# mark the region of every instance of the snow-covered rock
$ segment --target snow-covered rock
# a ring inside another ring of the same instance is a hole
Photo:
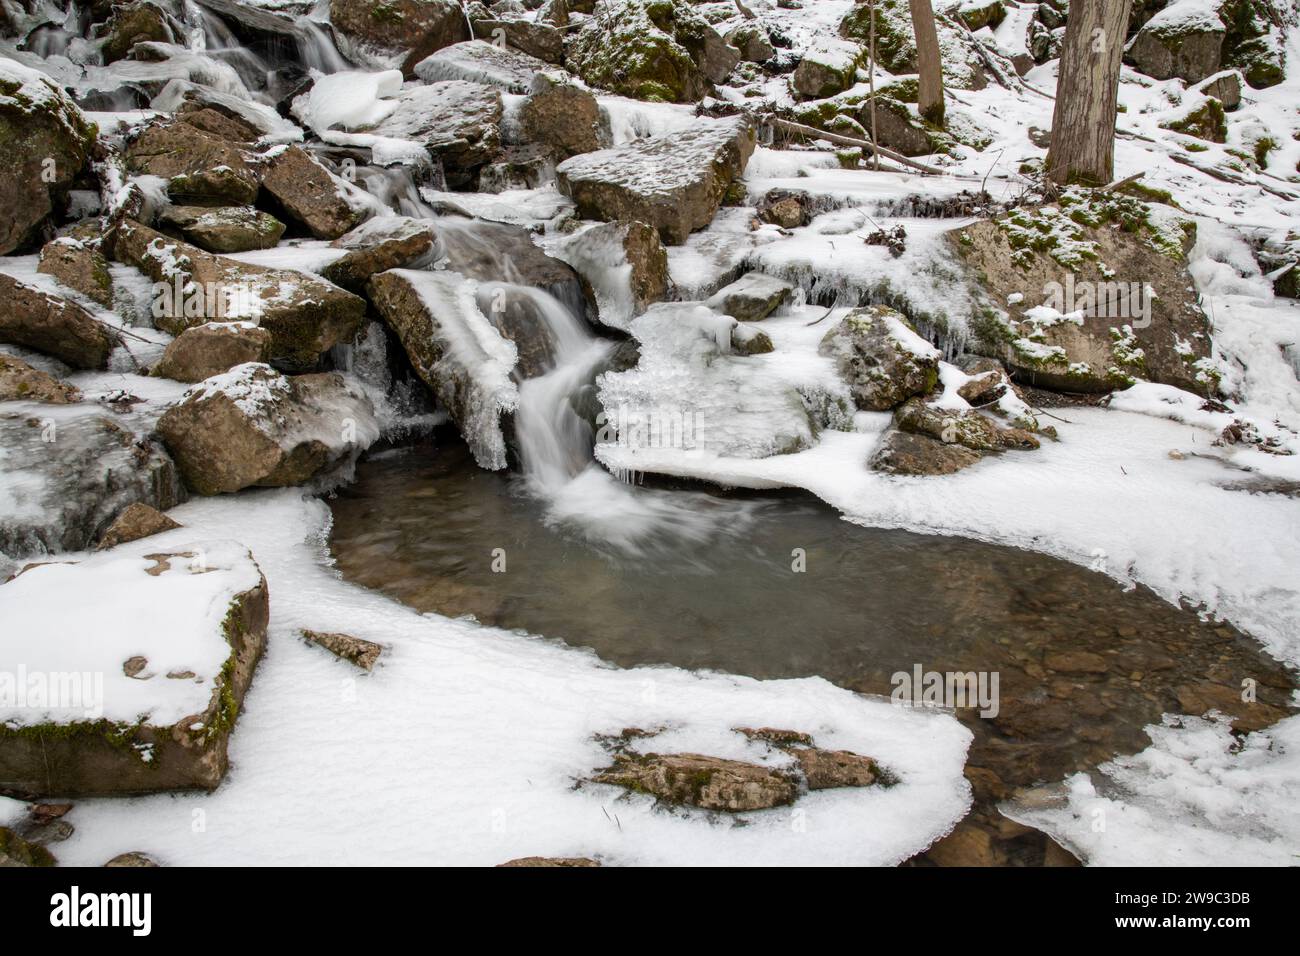
[[[321,271],[324,278],[346,289],[360,294],[371,275],[394,268],[420,268],[433,263],[441,253],[433,223],[404,216],[374,217],[334,241],[331,247],[346,250],[344,255],[325,266]]]
[[[927,341],[920,337],[900,313],[885,306],[874,306],[852,311],[823,338],[818,352],[832,359],[839,374],[849,385],[858,409],[877,411],[892,409],[911,397],[929,392],[938,383],[938,361],[941,353]]]
[[[553,69],[553,65],[522,52],[501,47],[483,40],[472,40],[448,46],[416,64],[415,73],[420,79],[430,84],[442,81],[465,81],[492,86],[502,91],[517,94],[528,94],[536,74]]]
[[[0,508],[0,552],[13,558],[87,548],[123,508],[137,501],[166,510],[185,497],[172,460],[157,443],[127,427],[96,403],[84,402],[72,404],[5,403],[0,409]]]
[[[130,139],[124,153],[128,171],[167,179],[167,194],[173,202],[200,205],[250,205],[257,199],[259,186],[258,174],[250,164],[250,155],[237,144],[205,132],[187,123],[161,119],[146,126]]]
[[[265,579],[246,548],[230,540],[172,544],[148,556],[107,552],[73,562],[57,562],[30,567],[0,588],[0,610],[7,623],[0,644],[5,660],[17,669],[0,677],[11,684],[0,703],[0,788],[28,796],[116,794],[217,787],[228,768],[227,743],[266,640],[268,597]]]
[[[341,47],[357,60],[375,66],[398,67],[408,76],[413,75],[415,65],[436,50],[469,39],[469,27],[461,5],[457,0],[391,0],[380,7],[366,0],[329,0],[330,23],[341,40]]]
[[[99,321],[78,303],[17,279],[6,273],[0,273],[0,300],[5,304],[0,310],[0,341],[33,349],[56,358],[76,368],[104,368],[118,340],[116,333]]]
[[[327,480],[350,465],[379,435],[370,400],[358,389],[334,372],[286,377],[265,364],[248,363],[197,384],[159,419],[157,431],[172,454],[186,486],[200,494],[209,495],[233,492],[252,486],[293,486],[317,479]]]
[[[67,207],[69,189],[88,161],[94,141],[94,130],[70,96],[44,74],[10,59],[0,57],[0,142],[4,147],[7,174],[0,179],[0,256],[38,244],[48,237],[50,215]]]
[[[140,269],[155,282],[153,308],[155,325],[173,334],[210,321],[247,321],[259,325],[271,334],[270,362],[291,372],[316,368],[321,355],[335,345],[350,340],[359,327],[365,311],[364,300],[316,276],[287,269],[275,269],[212,254],[164,236],[138,223],[124,222],[117,231],[115,257]]]
[[[640,220],[657,228],[666,244],[683,244],[690,233],[711,223],[731,182],[742,174],[754,148],[755,134],[752,124],[744,119],[702,120],[680,131],[574,157],[556,167],[560,190],[574,200],[582,217],[606,220]]]
[[[718,291],[705,303],[711,308],[744,322],[761,320],[777,309],[793,292],[794,286],[784,280],[757,272],[750,272]]]
[[[160,228],[178,231],[185,240],[209,252],[227,254],[274,247],[279,241],[285,230],[285,225],[271,215],[248,206],[207,207],[203,206],[172,206],[164,209],[159,218]]]

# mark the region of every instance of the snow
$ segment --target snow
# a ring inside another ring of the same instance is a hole
[[[167,547],[143,547],[148,553],[176,553],[159,573],[147,573],[161,563],[136,552],[128,556],[115,550],[64,563],[65,559],[31,568],[0,588],[0,613],[7,623],[0,644],[6,667],[0,674],[0,722],[13,726],[105,720],[133,724],[143,717],[153,726],[171,726],[183,718],[206,710],[212,698],[214,682],[232,651],[222,625],[234,597],[259,585],[259,570],[242,545],[225,539],[194,539],[192,535]],[[122,664],[136,655],[148,661],[137,677],[127,677]],[[81,683],[69,682],[59,694],[60,676],[81,675]],[[167,676],[192,671],[192,679]]]
[[[168,865],[447,864],[489,865],[525,855],[590,855],[610,864],[894,864],[929,844],[965,813],[970,797],[961,771],[970,735],[953,717],[861,697],[817,679],[767,681],[665,668],[618,669],[552,641],[416,612],[337,578],[321,544],[329,516],[325,505],[286,488],[190,502],[170,512],[186,528],[116,549],[125,555],[160,550],[211,534],[236,537],[252,549],[272,594],[269,649],[255,676],[230,745],[232,768],[215,794],[79,800],[69,818],[77,831],[57,849],[64,865],[96,865],[127,849],[144,851]],[[700,752],[757,759],[761,753],[730,728],[763,725],[798,728],[813,733],[819,745],[873,755],[902,778],[897,787],[822,791],[802,797],[794,807],[744,815],[747,825],[694,812],[668,813],[610,786],[572,786],[610,759],[591,737],[633,726],[670,728],[667,743]],[[386,645],[378,670],[368,676],[297,638],[299,628],[342,631]]]
[[[1231,735],[1227,719],[1167,718],[1164,723],[1146,728],[1153,745],[1140,753],[1103,763],[1095,777],[1076,773],[1060,785],[1005,806],[1004,813],[1018,822],[1050,832],[1057,840],[1096,866],[1294,866],[1296,845],[1300,845],[1300,818],[1294,810],[1300,797],[1300,717],[1291,717],[1241,740]]]

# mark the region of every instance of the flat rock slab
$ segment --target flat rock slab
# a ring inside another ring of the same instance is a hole
[[[554,69],[553,65],[517,50],[504,49],[486,41],[476,39],[447,46],[421,61],[414,68],[415,74],[426,83],[453,80],[463,80],[493,86],[503,91],[518,94],[527,94],[530,90],[534,76],[539,73]]]
[[[0,652],[22,674],[0,703],[0,791],[20,796],[124,794],[218,786],[227,768],[227,742],[265,642],[269,608],[266,582],[247,548],[231,541],[206,541],[149,554],[100,553],[82,561],[33,565],[0,588],[0,613],[6,622]]]
[[[568,159],[557,167],[558,188],[575,201],[581,217],[602,220],[639,220],[657,228],[665,244],[682,245],[691,232],[711,224],[729,185],[742,174],[755,146],[755,131],[749,120],[736,118],[723,120],[701,120],[684,129],[610,149],[581,154]]]
[[[756,272],[747,274],[720,290],[706,302],[709,307],[744,322],[761,320],[769,315],[783,303],[794,289],[792,284],[781,279]]]

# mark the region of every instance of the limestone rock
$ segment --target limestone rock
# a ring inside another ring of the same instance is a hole
[[[359,59],[380,57],[397,65],[407,77],[412,77],[416,64],[439,49],[469,39],[469,27],[460,3],[455,0],[386,0],[378,4],[364,0],[329,0],[330,22],[345,47],[359,54]]]
[[[643,313],[652,304],[663,300],[667,295],[670,282],[667,251],[654,228],[642,222],[622,221],[601,224],[585,230],[550,247],[553,254],[573,267],[592,291],[600,324],[626,332],[632,318]]]
[[[665,243],[678,246],[694,231],[710,224],[731,182],[742,174],[754,147],[754,129],[746,119],[704,120],[670,134],[637,141],[616,148],[578,155],[557,167],[559,189],[574,200],[582,217],[606,220],[638,220],[657,228]]]
[[[24,615],[24,639],[32,668],[58,666],[57,661],[75,661],[77,669],[105,675],[94,709],[71,702],[0,724],[0,789],[25,796],[133,794],[178,789],[215,789],[227,770],[227,743],[265,643],[269,608],[266,582],[246,548],[233,542],[200,542],[182,551],[135,556],[106,552],[78,561],[31,566],[0,588],[0,614],[17,621],[24,607],[42,606],[40,618]],[[131,650],[147,659],[176,660],[197,675],[185,683],[148,669],[130,678],[113,665]],[[89,620],[78,602],[62,599],[68,594],[95,594],[95,618]],[[166,614],[140,614],[144,594],[167,609]],[[190,635],[183,646],[177,647],[177,631]]]
[[[488,85],[505,92],[524,95],[530,91],[534,76],[553,69],[553,65],[518,50],[504,49],[486,41],[476,39],[446,47],[416,64],[415,72],[426,84],[444,81],[465,81]]]
[[[175,203],[212,206],[253,204],[258,194],[258,175],[248,162],[248,155],[237,145],[182,122],[159,120],[149,124],[129,139],[124,154],[127,169],[134,173],[154,175],[168,180],[168,195]]]
[[[193,246],[169,238],[129,220],[118,228],[114,252],[119,259],[140,269],[161,286],[154,310],[155,325],[177,336],[188,328],[212,321],[255,323],[271,334],[270,362],[290,372],[317,368],[320,356],[334,345],[351,340],[366,313],[364,300],[317,277],[291,270],[273,269],[207,253]]]
[[[974,464],[982,458],[981,454],[956,443],[947,443],[926,435],[910,433],[896,428],[889,428],[870,458],[869,467],[873,470],[896,475],[915,476],[948,475]]]
[[[697,754],[637,754],[624,753],[616,755],[612,765],[601,770],[591,779],[595,782],[620,786],[636,792],[647,793],[666,803],[687,805],[707,810],[730,812],[755,811],[793,803],[798,793],[797,780],[793,774],[757,764]]]
[[[181,527],[180,524],[155,508],[142,502],[134,502],[121,511],[100,537],[95,550],[103,550]]]
[[[113,300],[113,289],[107,259],[93,244],[71,237],[59,237],[42,246],[39,258],[38,272],[51,276],[67,287],[84,295],[103,306],[111,307]]]
[[[74,302],[15,279],[7,274],[0,273],[0,300],[6,304],[0,311],[0,341],[29,348],[54,357],[78,369],[101,369],[107,366],[109,356],[119,340],[117,335],[107,326],[97,320],[85,309]]]
[[[881,411],[893,408],[912,396],[928,393],[937,384],[939,352],[915,332],[900,313],[885,306],[872,306],[853,311],[823,337],[818,354],[832,358],[839,373],[849,386],[857,407],[864,410]]]
[[[249,362],[267,362],[274,346],[271,331],[248,322],[210,322],[184,329],[167,347],[161,359],[150,370],[151,375],[189,383],[196,383]]]
[[[13,490],[13,503],[0,518],[0,552],[11,556],[85,550],[121,510],[137,500],[165,510],[181,502],[184,494],[173,463],[158,444],[129,431],[95,405],[85,403],[67,406],[51,405],[41,420],[26,414],[0,413],[0,443],[7,451],[0,459],[0,480]]]
[[[432,263],[439,250],[437,235],[431,222],[400,216],[374,217],[333,242],[332,247],[348,250],[346,254],[323,268],[322,275],[328,280],[350,291],[361,294],[370,276],[394,268],[421,268]]]
[[[794,288],[792,284],[780,279],[760,273],[748,273],[717,292],[706,303],[710,308],[731,316],[741,322],[756,321],[765,318],[778,308],[788,297]]]
[[[461,188],[473,185],[479,169],[496,158],[500,145],[500,124],[503,113],[501,92],[493,86],[462,80],[450,80],[430,83],[403,91],[392,114],[367,131],[377,135],[419,143],[441,164],[448,186]]]
[[[209,252],[224,254],[271,248],[278,243],[285,230],[285,225],[270,215],[247,206],[215,207],[171,206],[160,215],[159,224],[164,229],[177,231],[187,241]]]
[[[79,401],[81,397],[79,390],[47,373],[36,369],[12,355],[0,352],[0,401],[30,401],[57,404],[66,404]]]
[[[302,226],[318,239],[335,239],[354,227],[363,217],[364,213],[349,202],[342,182],[302,148],[295,146],[274,149],[261,160],[261,186],[291,220]]]
[[[95,129],[66,93],[43,74],[7,58],[0,58],[0,143],[4,144],[6,175],[0,178],[0,256],[25,251],[41,244],[52,232],[52,217],[66,210],[70,188],[85,168],[95,142]]]
[[[202,495],[234,492],[250,486],[269,487],[298,485],[349,465],[378,437],[378,428],[369,399],[334,372],[287,377],[262,364],[248,363],[194,386],[182,401],[168,409],[158,422],[157,431],[173,456],[187,487]]]
[[[557,73],[542,73],[535,76],[530,94],[520,108],[519,121],[524,141],[543,145],[557,161],[577,155],[600,149],[602,145],[600,132],[601,120],[599,105],[590,91]]]
[[[382,645],[346,634],[311,631],[305,629],[301,632],[304,639],[310,643],[318,645],[364,670],[371,671],[383,650]]]

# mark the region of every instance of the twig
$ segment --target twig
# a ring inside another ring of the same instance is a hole
[[[1132,175],[1113,182],[1101,188],[1100,192],[1109,192],[1118,190],[1131,183],[1143,178],[1145,172],[1139,172]]]

